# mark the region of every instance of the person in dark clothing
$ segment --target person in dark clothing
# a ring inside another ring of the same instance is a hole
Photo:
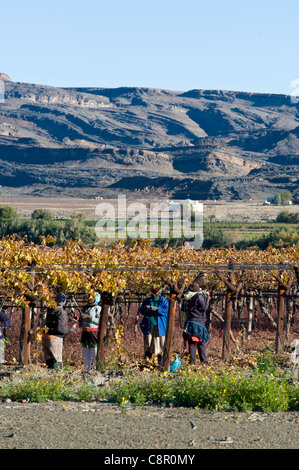
[[[0,311],[0,365],[4,363],[5,357],[5,336],[4,329],[10,326],[11,324],[11,319],[2,311]]]
[[[209,334],[206,327],[206,320],[207,322],[206,314],[209,304],[209,293],[201,289],[198,283],[192,283],[189,287],[188,291],[184,296],[187,303],[186,321],[183,332],[183,337],[186,343],[187,342],[190,355],[190,365],[196,365],[196,350],[198,351],[200,362],[204,365],[208,365],[206,350],[206,344],[209,339]]]
[[[55,298],[58,307],[49,309],[47,313],[45,325],[48,330],[43,336],[42,343],[45,356],[46,364],[49,368],[59,368],[62,366],[63,338],[73,330],[67,326],[68,318],[66,311],[64,309],[66,302],[66,297],[64,293],[59,293]]]

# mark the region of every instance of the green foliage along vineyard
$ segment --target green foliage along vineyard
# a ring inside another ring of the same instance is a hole
[[[132,240],[131,244],[127,245],[120,241],[109,247],[88,246],[78,241],[68,241],[62,246],[49,246],[52,237],[42,237],[40,245],[13,236],[0,239],[0,263],[1,269],[0,292],[11,298],[18,305],[24,305],[27,296],[32,296],[52,306],[55,288],[76,294],[80,292],[108,291],[114,295],[118,292],[128,291],[135,293],[146,291],[151,283],[163,284],[166,279],[191,281],[199,272],[203,272],[201,280],[202,286],[212,291],[226,288],[216,272],[217,267],[226,267],[231,263],[239,268],[235,272],[235,282],[242,280],[244,291],[277,288],[277,274],[286,285],[294,274],[294,270],[276,270],[279,264],[293,266],[298,265],[299,247],[291,246],[279,249],[270,247],[262,251],[256,248],[245,250],[237,250],[233,248],[221,249],[212,248],[195,250],[187,247],[174,248],[168,247],[153,247],[148,240]],[[243,274],[242,267],[252,267]],[[266,269],[259,268],[267,265]]]

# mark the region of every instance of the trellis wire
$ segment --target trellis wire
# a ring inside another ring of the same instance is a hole
[[[125,264],[121,265],[106,264],[101,266],[96,266],[89,264],[82,265],[70,264],[62,264],[58,266],[55,264],[46,264],[43,266],[6,266],[1,268],[1,272],[8,270],[24,271],[29,272],[33,270],[37,273],[43,273],[48,270],[55,271],[87,271],[89,270],[94,272],[111,271],[152,271],[180,271],[189,273],[198,271],[208,273],[214,272],[249,271],[293,271],[295,266],[299,266],[297,263],[259,264],[235,263],[206,265],[182,263],[183,264],[171,264],[165,265],[161,264],[149,265],[148,264],[129,266]]]
[[[63,271],[67,272],[78,271],[89,271],[93,273],[97,272],[110,271],[120,272],[124,271],[135,272],[141,271],[154,272],[171,272],[191,274],[192,273],[202,274],[207,273],[216,273],[225,272],[227,273],[251,271],[293,271],[297,264],[283,263],[273,264],[258,264],[236,263],[230,262],[227,264],[222,264],[206,265],[190,263],[159,265],[140,265],[128,266],[124,264],[116,264],[118,265],[109,264],[98,266],[87,264],[84,265],[68,264],[59,265],[55,264],[47,264],[43,266],[6,266],[1,268],[2,275],[6,271],[10,270],[30,272],[34,271],[35,274],[42,273],[46,271]],[[142,298],[146,297],[146,292],[143,293],[137,292],[132,289],[124,289],[124,291],[118,293],[117,299],[118,307],[114,306],[114,312],[118,312],[121,318],[123,313],[120,307],[121,302],[125,305],[132,302],[137,302],[140,304]],[[232,298],[237,297],[246,301],[250,298],[254,298],[267,297],[267,299],[277,297],[277,290],[266,288],[268,289],[256,289],[250,293],[241,291],[237,293],[232,293]],[[84,299],[84,293],[77,293],[69,292],[68,294],[73,296],[73,301],[70,309],[81,308],[76,298],[82,296],[82,303]],[[213,293],[213,298],[224,300],[225,288],[224,289]],[[291,293],[287,291],[286,296],[293,299],[298,298],[298,289],[293,289]],[[130,296],[130,294],[135,294],[135,298]],[[3,293],[2,296],[6,295],[7,300],[7,293]],[[110,317],[110,323],[114,319]],[[239,317],[242,311],[239,311]]]

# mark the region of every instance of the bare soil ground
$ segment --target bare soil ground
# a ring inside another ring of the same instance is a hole
[[[97,205],[103,203],[107,203],[117,204],[117,198],[109,199],[97,199],[65,198],[61,197],[53,198],[26,197],[22,198],[0,196],[0,205],[9,205],[18,211],[23,217],[30,218],[32,212],[36,209],[45,209],[53,213],[56,218],[69,218],[73,212],[81,212],[86,214],[90,220],[97,220],[96,209]],[[204,217],[208,218],[214,215],[217,220],[228,220],[232,221],[236,220],[251,221],[270,221],[276,218],[279,212],[286,209],[293,213],[299,213],[299,205],[283,206],[264,206],[263,201],[255,202],[220,202],[206,201],[204,204]],[[149,199],[142,198],[139,200],[149,203]],[[127,204],[133,201],[127,199]]]
[[[19,402],[3,399],[0,403],[0,449],[101,449],[103,456],[112,456],[107,450],[139,450],[142,457],[142,451],[152,449],[151,455],[158,455],[161,450],[185,451],[190,455],[196,455],[197,450],[208,449],[298,449],[299,435],[299,412],[259,413],[253,412],[247,413],[220,411],[207,411],[182,407],[136,406],[131,404],[125,407],[107,402],[55,402],[37,403]],[[17,381],[31,374],[44,378],[52,372],[41,366],[28,366],[24,368],[17,366],[3,366],[1,370],[1,382],[11,380]],[[99,384],[107,380],[107,386],[118,376],[94,371],[87,373],[77,370],[70,373],[74,381],[80,380],[86,383]]]
[[[0,403],[0,449],[96,449],[101,450],[101,458],[111,458],[111,453],[118,457],[118,453],[125,450],[128,457],[138,450],[140,463],[150,455],[158,456],[162,453],[173,451],[181,455],[192,455],[200,459],[202,450],[249,449],[253,450],[268,449],[299,449],[299,412],[264,413],[258,412],[247,413],[220,411],[208,411],[184,407],[138,406],[130,403],[125,407],[105,401],[89,402],[55,402],[37,403],[19,402],[3,399]],[[80,349],[78,332],[73,336],[67,337],[64,348],[64,359],[67,363],[72,357],[73,365],[65,373],[76,385],[87,384],[109,387],[114,381],[126,376],[128,372],[136,376],[141,374],[154,373],[156,368],[145,363],[142,358],[142,335],[128,332],[124,338],[122,359],[124,368],[108,369],[103,372],[98,371],[84,372],[82,365],[82,353]],[[258,330],[253,332],[251,339],[242,345],[238,333],[234,332],[238,345],[231,344],[231,355],[225,367],[241,367],[246,371],[255,364],[256,357],[259,351],[274,351],[275,343],[275,332]],[[33,363],[25,367],[17,364],[18,343],[16,334],[15,339],[7,349],[7,364],[0,368],[0,383],[23,380],[32,374],[36,378],[48,378],[55,372],[46,369],[41,352],[33,359]],[[222,332],[215,327],[207,349],[211,367],[215,370],[222,370],[224,365],[221,359]],[[182,368],[186,366],[187,358],[182,355],[182,343],[181,334],[177,333],[174,339],[174,352],[178,352],[182,360]],[[116,352],[111,343],[107,349],[106,353],[112,365]],[[287,368],[289,353],[284,352],[282,358]]]

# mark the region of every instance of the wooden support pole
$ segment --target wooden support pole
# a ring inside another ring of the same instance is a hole
[[[31,332],[32,328],[32,323],[34,318],[33,313],[33,306],[32,302],[35,297],[32,292],[32,295],[26,296],[26,304],[23,309],[22,320],[22,328],[20,342],[20,346],[19,363],[24,365],[28,365],[30,361]],[[30,275],[29,288],[33,293],[35,285],[35,269],[34,263],[30,269]]]
[[[105,362],[105,342],[107,334],[107,328],[109,308],[109,299],[110,297],[108,293],[104,292],[102,295],[102,311],[101,311],[99,327],[98,332],[98,339],[97,350],[96,367],[98,371],[104,364]]]
[[[248,318],[247,337],[248,342],[251,338],[252,331],[253,317],[253,309],[254,305],[253,292],[250,292],[250,295],[248,307]]]
[[[227,288],[225,298],[225,307],[224,322],[223,339],[222,358],[225,362],[228,359],[230,350],[230,338],[231,330],[232,310],[232,306],[233,306],[232,302],[233,292],[230,287],[227,286]],[[232,284],[234,280],[234,276],[231,272],[230,279],[230,283]]]
[[[277,323],[276,345],[276,353],[279,354],[282,352],[283,348],[283,331],[285,312],[285,302],[284,297],[286,290],[285,292],[285,288],[283,285],[279,284],[278,289],[278,302]]]
[[[165,341],[163,355],[163,363],[164,369],[168,372],[170,371],[170,367],[172,347],[175,318],[176,300],[175,300],[177,293],[171,290],[170,293],[168,313],[167,322],[166,336]]]
[[[30,302],[27,302],[27,304],[24,308],[24,321],[23,342],[23,348],[22,361],[23,365],[27,365],[29,364],[30,354],[30,342],[31,320],[31,309]]]

